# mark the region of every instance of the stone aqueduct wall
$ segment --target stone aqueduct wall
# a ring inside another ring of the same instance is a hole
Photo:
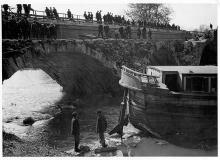
[[[20,69],[28,67],[29,68],[40,68],[39,64],[43,63],[45,67],[50,65],[50,58],[54,60],[53,57],[56,57],[54,64],[52,69],[56,70],[57,67],[55,63],[60,64],[62,63],[64,66],[60,66],[60,71],[62,71],[62,67],[65,67],[66,63],[71,63],[71,61],[66,62],[66,58],[71,60],[71,55],[74,54],[86,55],[94,58],[100,62],[105,66],[109,68],[113,68],[117,70],[119,65],[123,65],[131,66],[135,64],[142,65],[199,65],[201,55],[201,51],[205,44],[199,44],[189,51],[185,49],[182,41],[159,41],[127,40],[119,39],[121,40],[109,39],[105,40],[101,39],[91,40],[84,40],[77,39],[73,40],[53,40],[43,41],[39,40],[27,41],[7,40],[3,40],[3,58],[2,62],[3,66],[3,80],[9,78],[15,72]],[[28,46],[30,47],[22,51],[18,51],[6,53],[8,48],[12,49],[14,47],[15,49],[23,47],[21,46]],[[59,81],[59,78],[52,76],[55,80]]]
[[[92,94],[109,93],[114,96],[118,93],[121,93],[121,88],[118,83],[119,79],[121,65],[125,65],[132,68],[136,64],[145,66],[146,65],[199,65],[201,54],[197,52],[203,49],[197,49],[204,47],[205,44],[196,45],[191,51],[186,50],[182,41],[158,41],[160,42],[141,40],[125,40],[121,39],[119,40],[111,39],[105,40],[101,39],[91,40],[84,40],[76,39],[74,40],[45,40],[43,41],[39,40],[27,41],[7,40],[3,40],[2,71],[2,79],[3,81],[9,78],[17,71],[26,68],[41,69],[47,73],[52,78],[58,82],[63,88],[67,96],[65,97],[75,97]],[[10,50],[27,47],[21,51],[19,50],[12,52]]]

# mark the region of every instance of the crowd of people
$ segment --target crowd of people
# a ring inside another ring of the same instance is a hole
[[[137,30],[137,35],[138,39],[141,39],[141,35],[143,39],[147,39],[147,30],[145,26],[141,29],[139,26]],[[148,33],[148,39],[152,39],[152,32],[149,28]]]
[[[143,27],[158,29],[176,30],[180,30],[180,26],[174,24],[164,23],[149,22],[146,20],[136,20],[138,21],[133,20],[125,19],[125,17],[120,15],[113,15],[113,13],[109,12],[106,14],[105,14],[102,16],[101,12],[103,11],[99,10],[101,11],[97,11],[95,17],[97,21],[97,23],[103,23],[106,25],[112,25],[110,24],[118,25],[127,26],[127,25]],[[24,11],[24,15],[28,17],[29,17],[30,13],[30,11],[34,11],[35,10],[31,8],[31,4],[17,4],[17,15],[21,16],[22,12],[22,8]],[[54,19],[52,18],[59,19],[59,15],[55,7],[46,7],[45,11],[46,15],[49,19]],[[93,13],[91,12],[87,12],[85,11],[83,15],[86,21],[89,22],[93,22],[94,20]],[[9,4],[3,4],[3,8],[4,10],[3,12],[6,16],[9,12],[10,8],[11,7],[7,5]],[[71,9],[68,9],[67,14],[67,16],[69,20],[73,20],[73,15],[70,10]]]
[[[125,39],[130,39],[131,37],[131,26],[127,26],[125,27],[121,26],[121,27],[115,30],[114,35],[116,39],[120,38]],[[101,23],[98,27],[98,37],[106,38],[110,38],[109,37],[113,38],[110,32],[110,28],[109,25],[105,25],[104,28],[102,24]]]
[[[102,23],[102,18],[101,13],[102,11],[101,10],[96,12],[96,17],[97,23]]]
[[[93,16],[92,12],[88,12],[88,15],[85,10],[83,17],[84,15],[84,17],[86,21],[90,21],[93,22]]]
[[[140,38],[145,39],[152,39],[152,30],[150,29],[145,28],[147,27],[140,28],[142,27],[138,27],[137,32],[136,30],[137,36],[134,37],[134,34],[132,38],[132,32],[131,27],[130,25],[124,26],[122,26],[117,29],[115,29],[113,35],[110,35],[110,29],[108,25],[103,26],[101,23],[98,27],[98,37],[105,38],[110,38],[108,37],[119,39],[119,38],[124,39],[129,39],[133,38],[142,39]]]
[[[113,13],[109,12],[102,17],[101,12],[101,10],[96,12],[96,17],[97,23],[101,23],[104,22],[104,24],[110,24],[125,25],[132,25],[130,24],[134,25],[134,21],[130,22],[129,18],[128,21],[127,19],[126,21],[124,16],[117,15],[113,16]]]
[[[162,29],[175,30],[180,30],[180,26],[173,24],[172,25],[168,23],[164,24],[163,23],[149,22],[145,21],[147,20],[142,21],[138,20],[137,23],[139,27],[146,27],[158,29]]]
[[[130,20],[126,20],[124,16],[117,15],[113,16],[113,13],[109,12],[107,14],[103,16],[104,23],[106,24],[110,24],[123,25],[130,25]]]
[[[30,4],[17,4],[17,13],[13,13],[8,5],[2,5],[3,11],[2,10],[3,16],[3,31],[4,29],[3,36],[5,38],[18,38],[22,39],[37,38],[56,38],[56,25],[52,23],[40,23],[35,17],[34,20],[29,16],[32,9]],[[126,20],[124,16],[117,15],[113,15],[113,13],[109,12],[106,15],[105,13],[102,17],[101,10],[96,12],[95,18],[97,19],[97,23],[99,23],[98,30],[98,37],[112,37],[109,25],[115,24],[121,26],[117,29],[113,29],[115,38],[131,38],[131,27],[137,27],[137,38],[141,38],[146,39],[147,37],[151,39],[152,32],[149,28],[176,30],[180,30],[179,26],[174,24],[170,25],[169,23],[165,24],[143,21]],[[45,11],[46,15],[50,20],[54,18],[59,19],[59,15],[55,7],[46,7]],[[84,17],[88,23],[88,21],[93,22],[93,13],[84,11]],[[68,8],[67,15],[68,19],[71,20],[73,19],[73,15]],[[22,9],[24,10],[24,14],[22,14]]]
[[[59,15],[55,7],[52,8],[51,6],[50,9],[47,7],[46,6],[45,12],[47,17],[51,19],[54,18],[59,19]]]
[[[157,29],[177,30],[180,30],[180,26],[173,24],[172,25],[168,23],[163,24],[165,23],[148,22],[146,20],[142,21],[140,20],[136,21],[132,19],[132,20],[127,19],[127,21],[124,16],[117,15],[113,15],[113,13],[109,12],[108,13],[103,15],[102,17],[101,12],[102,12],[101,10],[96,12],[96,17],[97,23],[101,23],[100,24],[104,22],[105,25],[112,25],[110,24],[119,25],[127,26],[128,25],[141,27],[145,27]],[[84,14],[84,18],[93,22],[93,16],[92,12],[88,12],[88,16],[85,11]]]
[[[70,10],[71,9],[68,9],[67,14],[67,15],[69,19],[69,20],[73,19],[73,16]]]
[[[29,17],[30,13],[30,11],[34,11],[35,10],[31,8],[31,4],[18,4],[16,5],[17,7],[17,15],[20,16],[21,16],[22,12],[23,9],[24,11],[24,15],[28,17]],[[8,16],[10,13],[12,8],[7,4],[3,4],[2,6],[3,10],[3,14],[6,16]]]
[[[56,39],[57,37],[56,25],[52,23],[42,23],[38,22],[36,18],[32,19],[31,19],[26,16],[18,16],[14,14],[9,14],[7,15],[3,15],[2,18],[2,38],[5,39]]]

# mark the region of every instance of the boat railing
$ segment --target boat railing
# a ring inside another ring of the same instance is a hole
[[[157,78],[159,78],[159,76],[150,75],[138,72],[131,69],[125,66],[122,66],[122,70],[130,75],[134,76],[135,77],[141,82],[145,84],[158,84]]]

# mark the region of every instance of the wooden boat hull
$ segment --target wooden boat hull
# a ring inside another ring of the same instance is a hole
[[[138,128],[143,129],[143,124],[152,131],[158,133],[162,137],[174,143],[178,143],[178,141],[184,139],[190,143],[194,144],[203,140],[216,140],[217,144],[217,95],[210,96],[206,95],[193,95],[177,94],[158,89],[149,88],[142,91],[129,90],[129,117],[132,124]],[[175,139],[172,138],[175,137]]]
[[[180,145],[185,144],[184,147],[196,147],[196,145],[204,141],[204,142],[211,141],[217,144],[217,94],[206,93],[197,93],[173,92],[166,88],[159,85],[155,85],[153,86],[143,82],[141,78],[142,75],[127,68],[123,68],[121,78],[119,82],[120,85],[128,89],[129,118],[131,123],[136,127],[142,130],[146,130],[158,137],[161,137],[175,144]]]

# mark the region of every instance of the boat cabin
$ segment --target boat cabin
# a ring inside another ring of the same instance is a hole
[[[194,92],[215,93],[217,93],[217,66],[148,66],[145,73],[149,75],[159,76],[158,81],[163,83],[166,84],[169,89],[169,90],[174,91]]]

